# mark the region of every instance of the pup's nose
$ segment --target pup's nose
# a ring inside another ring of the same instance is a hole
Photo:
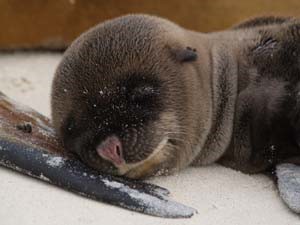
[[[96,150],[99,155],[100,156],[104,159],[109,161],[115,165],[115,166],[119,166],[124,163],[125,163],[123,156],[122,146],[120,140],[115,136],[109,136],[111,137],[107,137],[100,145],[98,145]]]

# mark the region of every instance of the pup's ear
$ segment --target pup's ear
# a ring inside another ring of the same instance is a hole
[[[171,51],[173,55],[178,62],[191,62],[196,60],[198,56],[197,51],[195,48],[187,47],[186,48],[182,48],[172,49]]]

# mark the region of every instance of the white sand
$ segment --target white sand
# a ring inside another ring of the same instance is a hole
[[[177,225],[191,224],[232,225],[260,224],[267,225],[293,225],[300,224],[300,217],[290,212],[282,202],[278,195],[276,188],[270,180],[262,175],[250,176],[215,165],[204,168],[189,168],[176,175],[169,177],[160,177],[153,180],[153,182],[169,189],[172,194],[172,198],[176,200],[198,209],[199,214],[190,219],[162,219],[144,215],[87,199],[3,168],[0,168],[0,225],[30,225],[34,224],[51,225],[61,225],[65,224],[80,225],[100,224],[127,225],[139,224],[146,225],[150,224]],[[62,56],[58,54],[6,54],[0,55],[0,90],[16,100],[31,106],[45,115],[49,115],[49,96],[51,80],[56,65]]]

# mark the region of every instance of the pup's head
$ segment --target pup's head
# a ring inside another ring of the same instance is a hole
[[[189,90],[193,89],[196,72],[193,64],[197,57],[197,53],[184,42],[184,30],[171,22],[154,17],[139,15],[132,15],[115,19],[96,26],[79,37],[66,52],[56,72],[52,89],[52,117],[54,125],[67,150],[77,154],[82,161],[94,168],[108,173],[135,178],[151,175],[159,171],[166,171],[176,169],[183,166],[184,157],[188,157],[191,139],[187,134],[190,126],[189,118],[186,111],[192,105]]]

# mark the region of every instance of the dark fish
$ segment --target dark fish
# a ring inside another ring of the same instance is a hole
[[[60,187],[64,189],[89,198],[107,203],[150,215],[168,218],[187,218],[196,213],[195,209],[167,199],[169,192],[167,189],[154,185],[133,180],[129,180],[100,173],[88,167],[71,155],[66,155],[51,126],[49,119],[45,117],[28,107],[17,104],[0,92],[0,165]]]

